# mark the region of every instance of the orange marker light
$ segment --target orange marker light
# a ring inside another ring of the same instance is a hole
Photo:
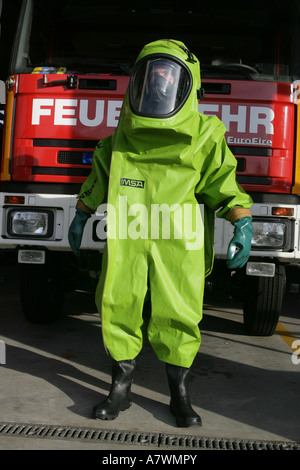
[[[272,207],[272,215],[281,216],[293,216],[294,214],[294,210],[293,208],[277,207]]]
[[[25,202],[25,196],[5,196],[4,199],[4,203],[7,204],[24,204]]]

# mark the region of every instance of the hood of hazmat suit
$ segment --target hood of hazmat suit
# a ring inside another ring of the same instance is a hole
[[[199,61],[182,42],[175,40],[159,40],[145,46],[137,58],[128,89],[124,99],[118,127],[112,136],[100,142],[94,153],[92,172],[84,184],[79,197],[89,209],[96,210],[99,204],[107,203],[107,241],[101,278],[96,293],[96,301],[102,316],[102,326],[104,342],[109,352],[115,360],[133,359],[138,354],[147,335],[154,350],[160,360],[183,367],[190,367],[200,345],[199,323],[202,316],[202,304],[205,276],[211,271],[213,259],[213,229],[214,211],[219,210],[217,216],[225,218],[233,207],[250,208],[252,200],[235,181],[236,160],[227,147],[224,137],[226,129],[218,118],[200,115],[198,111],[198,92],[201,86]],[[147,291],[151,299],[151,315],[146,324],[142,312]]]

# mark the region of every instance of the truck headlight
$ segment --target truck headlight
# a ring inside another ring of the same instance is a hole
[[[285,247],[287,242],[287,233],[288,227],[287,222],[280,219],[268,221],[264,220],[253,220],[252,243],[251,241],[252,248],[281,249]]]
[[[14,237],[18,237],[47,238],[51,236],[53,232],[53,214],[51,211],[43,210],[33,210],[19,209],[11,209],[8,213],[8,232],[10,236]]]

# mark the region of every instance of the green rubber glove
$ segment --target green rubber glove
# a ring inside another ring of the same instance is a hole
[[[80,251],[79,251],[85,226],[87,221],[91,216],[91,214],[85,212],[79,209],[76,209],[76,213],[74,218],[70,226],[68,236],[70,246],[72,250],[76,256],[80,256]]]
[[[247,262],[249,257],[251,248],[252,232],[252,221],[251,217],[244,217],[234,222],[234,235],[229,244],[227,254],[227,266],[229,269],[240,268],[244,266]]]

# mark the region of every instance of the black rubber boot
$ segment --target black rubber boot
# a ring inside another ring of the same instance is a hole
[[[172,365],[166,363],[166,367],[171,397],[170,406],[170,410],[176,419],[176,423],[178,427],[188,427],[196,425],[201,426],[202,424],[200,416],[192,409],[190,401],[188,387],[188,381],[190,369]]]
[[[124,411],[130,407],[132,403],[131,394],[131,387],[133,380],[135,365],[135,360],[126,360],[122,361],[113,361],[112,374],[112,383],[110,392],[108,398],[102,403],[94,408],[94,416],[96,419],[109,420],[114,420],[118,416],[120,411]]]

